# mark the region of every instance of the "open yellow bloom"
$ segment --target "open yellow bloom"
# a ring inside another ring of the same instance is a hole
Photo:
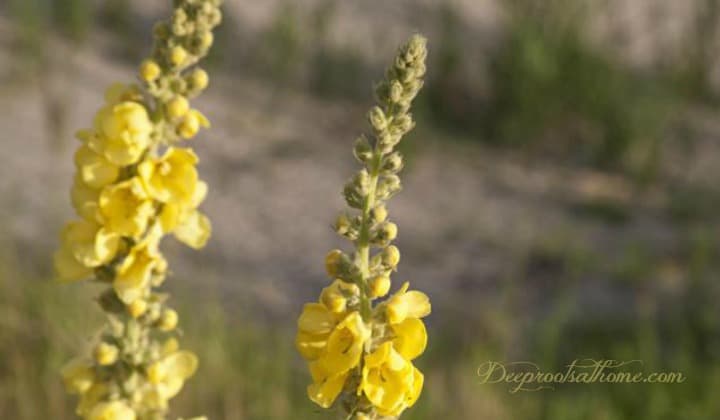
[[[75,163],[78,169],[78,174],[81,180],[88,186],[95,189],[100,188],[113,182],[117,179],[119,172],[119,167],[110,162],[102,155],[97,153],[86,145],[82,145],[75,153]]]
[[[97,221],[98,219],[98,205],[100,190],[98,189],[93,189],[84,183],[80,174],[76,174],[71,191],[71,200],[73,207],[79,216],[86,220]]]
[[[76,281],[86,279],[93,273],[93,269],[82,264],[75,258],[71,249],[67,246],[61,246],[55,253],[53,257],[54,268],[59,280],[62,281]]]
[[[123,236],[139,237],[147,227],[150,218],[155,212],[153,203],[144,188],[141,180],[137,176],[127,180],[107,187],[100,193],[99,204],[100,213],[108,229]]]
[[[89,390],[95,379],[95,374],[92,365],[89,360],[82,358],[76,358],[67,363],[61,370],[61,375],[67,392],[73,394],[82,394]]]
[[[372,353],[366,356],[362,374],[362,380],[357,394],[364,394],[382,416],[398,416],[407,408],[413,405],[418,398],[422,389],[424,380],[422,373],[400,354],[395,350],[390,342],[385,342]]]
[[[196,155],[191,149],[169,147],[163,156],[156,159],[143,161],[138,167],[138,173],[150,195],[155,199],[164,203],[174,203],[188,208],[193,202],[198,182],[198,174],[195,166],[199,160]]]
[[[129,304],[139,299],[144,297],[143,294],[147,289],[153,277],[158,270],[163,270],[167,267],[164,259],[158,249],[158,243],[161,233],[158,225],[155,225],[145,239],[134,247],[123,261],[118,265],[115,278],[113,282],[113,287],[117,295],[125,304]]]
[[[365,342],[370,338],[371,331],[362,319],[359,313],[354,311],[349,314],[339,323],[335,327],[329,335],[325,346],[321,349],[319,357],[309,365],[314,383],[308,386],[308,397],[319,405],[325,408],[330,407],[341,391],[350,370],[357,366],[360,362]]]
[[[325,305],[318,303],[309,303],[304,306],[303,311],[298,320],[298,332],[296,338],[296,347],[302,357],[309,361],[317,360],[322,353],[327,345],[327,339],[337,323],[336,317],[328,309]]]
[[[96,267],[106,263],[114,257],[119,247],[119,236],[93,221],[79,220],[67,224],[61,234],[62,245],[55,258],[56,266],[60,275],[75,271],[76,265],[67,258],[71,256],[81,265],[87,267]]]
[[[103,402],[95,405],[86,417],[87,420],[135,420],[136,416],[135,411],[122,401],[112,401],[110,402]]]
[[[405,282],[399,291],[392,296],[387,302],[386,313],[387,320],[391,324],[398,324],[409,318],[421,318],[430,314],[431,310],[431,306],[427,295],[419,291],[408,291],[409,283]]]
[[[197,357],[192,353],[188,351],[178,351],[167,355],[158,361],[149,366],[147,370],[147,377],[151,387],[143,391],[142,395],[143,404],[149,408],[155,407],[162,408],[166,405],[168,400],[172,398],[180,392],[185,380],[189,378],[195,373],[198,363]]]
[[[123,166],[137,162],[150,144],[150,137],[153,127],[146,110],[144,106],[136,102],[127,101],[119,103],[107,105],[98,112],[95,119],[95,132],[88,139],[88,146],[98,153],[102,154],[112,163]]]

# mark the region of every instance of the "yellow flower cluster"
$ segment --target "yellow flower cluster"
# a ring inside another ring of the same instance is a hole
[[[220,21],[219,0],[178,0],[170,21],[159,23],[155,29],[155,46],[152,56],[140,64],[140,84],[115,84],[107,90],[104,104],[95,116],[92,128],[80,131],[77,136],[81,143],[74,156],[76,173],[70,199],[79,217],[65,226],[61,234],[61,246],[53,258],[58,278],[64,282],[91,278],[110,287],[98,299],[109,320],[89,355],[72,360],[62,371],[67,390],[80,396],[77,413],[84,418],[94,420],[153,420],[165,418],[169,400],[179,392],[185,380],[193,375],[198,363],[195,354],[179,349],[175,337],[179,314],[167,305],[167,296],[154,290],[164,282],[168,269],[158,245],[166,234],[172,234],[180,241],[195,249],[203,248],[211,231],[209,219],[198,210],[209,189],[199,178],[197,169],[198,157],[190,148],[177,146],[178,141],[194,138],[201,127],[209,127],[208,121],[199,111],[191,109],[188,99],[200,93],[208,84],[207,74],[195,65],[207,52],[212,43],[212,30]]]
[[[400,259],[399,249],[390,243],[397,237],[397,225],[387,220],[386,201],[401,189],[398,173],[402,167],[402,155],[393,149],[414,125],[409,109],[412,101],[420,90],[425,72],[426,40],[417,34],[402,48],[393,64],[387,71],[387,80],[378,85],[376,93],[380,103],[369,112],[372,136],[362,136],[355,144],[354,155],[365,167],[344,187],[344,196],[349,207],[356,210],[355,214],[342,213],[338,218],[334,229],[355,244],[355,250],[351,255],[335,249],[326,256],[326,270],[333,283],[323,290],[317,303],[306,304],[298,320],[296,347],[309,366],[313,382],[308,387],[309,398],[322,407],[331,408],[338,400],[346,418],[369,420],[388,417],[397,417],[417,400],[423,387],[423,374],[411,363],[426,349],[427,333],[422,318],[430,314],[431,306],[425,293],[409,289],[409,283],[405,283],[391,296],[385,299],[391,288],[391,275],[396,269]],[[370,248],[378,248],[377,252],[371,256]]]

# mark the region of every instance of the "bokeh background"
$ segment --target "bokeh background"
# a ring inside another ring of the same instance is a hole
[[[174,402],[175,413],[231,420],[330,419],[304,397],[309,375],[292,345],[296,317],[305,301],[314,300],[324,285],[323,256],[330,248],[347,247],[329,228],[342,205],[341,187],[357,166],[351,156],[352,141],[365,127],[365,112],[372,103],[371,88],[400,42],[417,30],[430,37],[429,79],[415,109],[419,126],[401,147],[407,157],[403,192],[392,201],[389,211],[401,228],[398,242],[403,256],[396,282],[407,280],[431,296],[430,345],[418,364],[427,375],[422,400],[402,418],[597,420],[634,419],[720,419],[720,270],[719,216],[720,200],[720,0],[366,0],[226,1],[225,18],[208,63],[212,85],[196,104],[214,123],[194,144],[201,158],[200,172],[212,188],[204,207],[214,223],[214,237],[203,252],[188,251],[170,239],[164,242],[174,273],[167,286],[180,310],[186,346],[200,354],[202,367]],[[24,420],[71,419],[75,401],[64,394],[57,369],[86,345],[103,318],[91,301],[98,290],[85,284],[64,286],[52,282],[51,259],[61,224],[72,216],[69,202],[75,130],[89,125],[109,82],[132,80],[138,61],[149,52],[151,24],[168,13],[168,0],[1,0],[0,11],[0,417]],[[688,378],[684,384],[562,385],[551,391],[511,394],[505,385],[479,385],[475,370],[484,360],[533,361],[546,370],[560,369],[574,358],[643,359],[645,371],[680,371]]]

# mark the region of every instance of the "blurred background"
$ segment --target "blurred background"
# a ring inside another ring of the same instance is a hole
[[[720,244],[717,236],[720,225],[720,0],[369,0],[350,2],[337,0],[255,1],[226,0],[225,18],[208,63],[212,85],[196,104],[214,123],[193,144],[201,158],[200,173],[212,188],[204,205],[215,226],[208,248],[195,253],[169,239],[164,242],[174,274],[166,284],[180,310],[185,345],[200,354],[201,368],[174,402],[175,413],[231,420],[331,419],[306,400],[307,369],[293,348],[294,323],[303,303],[315,299],[328,280],[323,271],[324,253],[335,247],[349,248],[329,228],[343,202],[339,191],[357,167],[351,155],[352,142],[365,128],[365,113],[372,103],[371,89],[400,43],[417,30],[430,37],[429,79],[414,110],[419,125],[401,146],[407,158],[403,191],[390,204],[390,214],[401,228],[398,243],[403,255],[395,284],[406,280],[432,297],[429,350],[417,363],[427,376],[423,396],[403,419],[669,419],[720,419]],[[73,132],[90,124],[108,83],[133,80],[137,64],[150,48],[152,22],[167,15],[170,1],[115,0],[1,0],[0,5],[0,313],[0,417],[25,420],[73,418],[74,399],[64,394],[57,369],[88,342],[103,320],[91,301],[98,291],[87,284],[65,286],[52,283],[51,260],[61,225],[72,216],[68,193],[72,180]],[[480,385],[475,370],[484,360],[532,361],[548,372],[583,357],[644,361],[646,371],[680,371],[688,378],[684,384],[562,385],[551,391],[509,394],[506,385]]]

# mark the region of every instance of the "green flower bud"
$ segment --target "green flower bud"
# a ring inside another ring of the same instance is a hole
[[[402,169],[403,165],[403,161],[402,156],[399,152],[393,152],[393,153],[383,158],[382,171],[388,174],[393,174],[398,172]]]
[[[390,85],[390,90],[389,99],[393,102],[397,103],[398,101],[399,103],[403,96],[403,88],[402,84],[398,81],[397,80],[393,80]]]
[[[356,159],[361,163],[367,164],[371,160],[373,155],[372,148],[366,136],[362,135],[356,140],[353,151]]]
[[[379,180],[376,192],[376,198],[379,200],[387,200],[401,190],[401,183],[399,177],[396,175],[386,175]]]
[[[387,127],[387,120],[385,115],[381,108],[376,106],[371,109],[368,115],[369,122],[376,131],[380,132],[384,131]]]
[[[395,270],[400,260],[400,253],[398,247],[391,245],[383,250],[382,255],[382,261],[383,265],[387,267],[388,269]]]
[[[373,222],[376,223],[380,223],[385,221],[387,217],[387,210],[384,204],[380,204],[373,208],[370,212],[370,216]]]

